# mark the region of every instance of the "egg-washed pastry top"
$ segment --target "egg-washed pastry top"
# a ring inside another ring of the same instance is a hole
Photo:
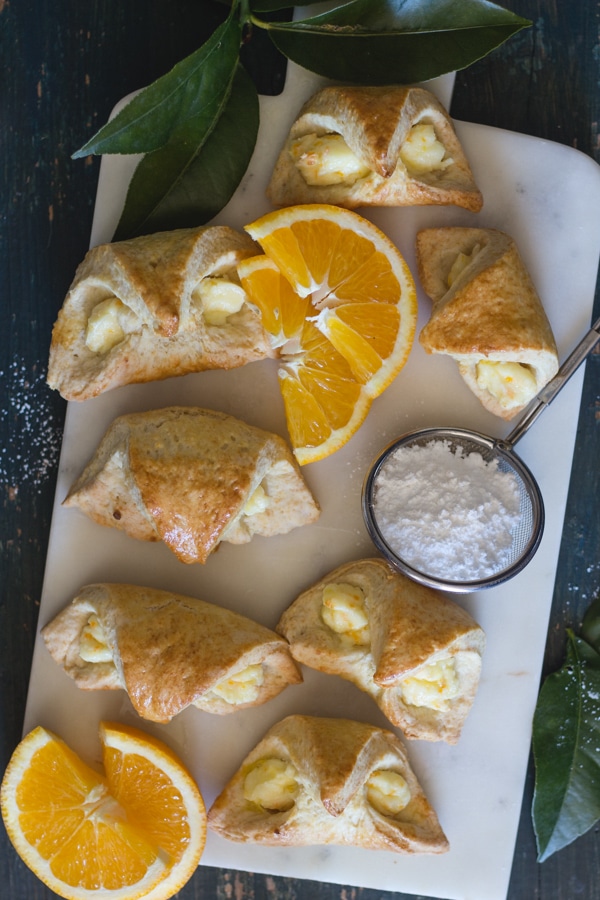
[[[406,854],[447,852],[449,845],[433,808],[424,793],[410,764],[402,742],[393,733],[371,725],[346,719],[291,715],[274,725],[248,755],[209,810],[208,823],[210,829],[231,841],[260,843],[280,847],[327,844],[339,844]]]
[[[71,487],[63,505],[79,509],[99,524],[119,529],[138,540],[161,541],[184,563],[204,563],[222,541],[237,544],[249,542],[254,534],[267,537],[288,532],[294,528],[315,521],[320,512],[288,445],[280,436],[255,427],[222,412],[194,407],[169,407],[162,409],[124,415],[114,420],[85,469]]]
[[[83,586],[72,601],[42,629],[42,637],[53,659],[83,690],[124,689],[141,718],[164,723],[190,705],[208,712],[222,715],[264,703],[281,692],[289,684],[299,683],[302,679],[285,640],[266,627],[221,606],[167,591],[127,584],[100,583]]]
[[[320,671],[345,678],[370,695],[390,721],[402,730],[406,738],[456,743],[473,704],[479,682],[485,639],[483,630],[465,609],[442,593],[417,583],[397,572],[382,558],[356,560],[338,567],[301,594],[283,614],[275,629],[289,641],[295,660]]]
[[[428,204],[457,205],[476,212],[481,208],[483,200],[449,115],[436,96],[424,88],[400,86],[367,87],[349,86],[328,86],[319,91],[305,103],[293,125],[277,159],[267,192],[272,203],[279,206],[307,203],[329,203],[348,208],[367,206],[407,206]]]
[[[47,383],[68,400],[84,400],[121,385],[155,380],[215,368],[229,369],[272,355],[268,338],[262,327],[260,312],[249,303],[235,270],[240,261],[257,253],[258,247],[247,235],[226,226],[204,226],[146,235],[124,241],[99,245],[89,250],[76,273],[52,331]]]
[[[559,365],[557,348],[550,323],[534,284],[512,237],[496,229],[460,227],[425,228],[417,234],[417,258],[419,277],[423,288],[432,301],[431,316],[418,337],[426,352],[449,355],[458,363],[460,375],[485,408],[494,415],[509,420],[522,411],[556,373]]]

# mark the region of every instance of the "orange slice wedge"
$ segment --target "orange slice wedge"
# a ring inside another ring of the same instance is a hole
[[[106,900],[134,900],[138,898],[168,900],[190,879],[198,863],[206,840],[206,814],[200,791],[183,765],[166,745],[136,729],[102,722],[100,729],[105,773],[99,773],[82,761],[60,738],[42,727],[34,728],[17,747],[5,772],[0,793],[2,816],[10,838],[21,858],[46,885],[66,900],[80,900],[102,896]]]
[[[405,364],[415,336],[418,303],[413,278],[400,252],[376,226],[354,212],[327,205],[305,205],[275,211],[246,226],[248,233],[259,243],[265,254],[245,260],[237,267],[243,288],[261,313],[263,324],[280,356],[279,377],[291,443],[300,465],[324,458],[344,445],[363,423],[373,400],[389,385]]]

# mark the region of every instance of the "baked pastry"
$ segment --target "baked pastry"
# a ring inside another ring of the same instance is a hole
[[[441,353],[457,360],[462,378],[488,411],[508,421],[519,413],[555,375],[558,369],[557,348],[550,324],[534,285],[512,237],[498,230],[461,227],[442,227],[422,230],[417,235],[417,258],[419,275],[424,290],[433,302],[431,316],[418,338],[428,353]]]
[[[349,208],[365,206],[408,206],[429,204],[456,205],[475,212],[481,208],[483,200],[447,111],[432,93],[421,87],[388,86],[380,87],[328,86],[319,91],[304,105],[292,127],[276,162],[267,191],[271,203],[282,206],[305,203],[328,203]]]
[[[78,268],[53,329],[47,380],[67,400],[84,400],[121,385],[155,380],[218,367],[228,369],[272,355],[268,338],[263,330],[259,312],[249,304],[237,277],[236,266],[243,259],[260,252],[249,236],[222,225],[167,231],[92,248]]]
[[[157,722],[167,722],[190,705],[211,713],[221,715],[264,703],[280,693],[287,685],[302,682],[302,677],[290,654],[287,643],[271,630],[243,616],[210,603],[165,591],[125,584],[100,584],[85,585],[70,604],[42,629],[42,636],[53,659],[84,690],[121,689],[127,692],[135,710],[142,718]]]
[[[314,669],[345,678],[370,695],[393,725],[401,729],[407,738],[456,743],[474,700],[479,680],[485,640],[484,632],[464,609],[441,593],[416,583],[398,573],[384,559],[374,558],[348,563],[336,569],[298,597],[283,614],[275,629],[289,641],[294,659]]]
[[[404,747],[395,734],[374,726],[344,719],[291,715],[275,725],[244,760],[240,768],[214,802],[208,814],[208,828],[233,841],[254,842],[282,847],[325,844],[344,844],[403,853],[443,853],[449,849],[447,838],[409,763]]]
[[[280,436],[259,429],[218,411],[189,407],[172,407],[152,411],[123,415],[112,423],[89,463],[71,488],[62,505],[77,507],[99,524],[115,527],[140,540],[163,541],[184,563],[204,563],[222,540],[235,544],[247,543],[254,534],[269,536],[286,533],[317,518],[320,511],[306,484],[288,446]]]

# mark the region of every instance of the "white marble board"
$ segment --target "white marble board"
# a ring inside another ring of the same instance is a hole
[[[61,509],[60,502],[113,418],[121,413],[177,403],[214,407],[286,436],[274,361],[259,362],[233,372],[215,372],[118,389],[91,401],[68,406],[39,622],[41,627],[73,597],[81,585],[95,581],[127,581],[180,592],[219,603],[273,627],[282,612],[300,591],[342,562],[375,554],[361,519],[360,488],[368,463],[390,440],[406,430],[435,424],[474,428],[492,435],[506,434],[510,428],[483,410],[448,359],[427,357],[416,340],[407,365],[389,389],[374,404],[365,424],[346,446],[326,460],[306,466],[303,473],[323,508],[320,521],[279,538],[257,539],[242,547],[224,544],[205,566],[183,566],[163,545],[138,543],[118,531],[99,527],[76,511]],[[408,746],[409,756],[450,840],[451,851],[440,857],[401,855],[334,846],[287,849],[235,844],[210,833],[202,864],[460,900],[504,900],[508,885],[528,759],[532,716],[537,696],[571,465],[583,374],[580,370],[517,448],[538,479],[546,504],[547,523],[540,549],[531,564],[513,581],[485,592],[456,597],[484,627],[488,640],[480,689],[460,742],[454,747],[413,741]],[[484,126],[455,123],[486,202],[478,215],[451,208],[390,209],[364,212],[396,242],[415,272],[414,241],[418,227],[461,223],[501,228],[514,236],[543,299],[563,358],[589,327],[600,247],[600,168],[582,153],[564,146]],[[305,682],[260,708],[218,718],[190,708],[167,726],[152,726],[137,719],[124,692],[81,693],[51,660],[38,636],[34,656],[24,730],[41,724],[54,730],[90,760],[99,760],[98,721],[106,717],[139,725],[167,740],[189,765],[209,805],[243,758],[271,725],[290,712],[352,717],[389,727],[370,699],[340,679],[305,670]],[[261,98],[261,127],[256,151],[246,178],[217,221],[239,228],[270,209],[263,193],[274,159],[300,104],[319,82],[293,65],[283,95]],[[103,158],[91,244],[111,239],[133,163],[130,157]],[[427,319],[430,304],[420,292],[419,330]],[[447,79],[434,86],[445,103],[450,101]]]

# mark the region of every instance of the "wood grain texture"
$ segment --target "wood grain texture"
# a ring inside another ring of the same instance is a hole
[[[155,79],[200,44],[222,18],[226,7],[205,0],[129,0],[124,4],[101,0],[0,0],[0,52],[3,63],[0,140],[1,215],[0,220],[0,490],[2,513],[0,523],[0,764],[2,771],[20,738],[48,539],[65,404],[43,384],[51,328],[74,271],[87,249],[98,175],[98,160],[72,161],[70,156],[107,118],[117,99]],[[572,145],[600,162],[598,137],[600,65],[596,3],[585,0],[512,0],[503,4],[535,23],[484,60],[458,74],[451,113],[457,118],[505,128]],[[600,353],[594,353],[587,364],[575,456],[548,641],[545,673],[559,667],[564,651],[566,626],[577,628],[600,583]],[[508,900],[600,900],[600,840],[598,827],[540,866],[537,862],[530,810],[534,775],[529,773]],[[195,900],[421,900],[401,893],[386,893],[201,867],[178,897]],[[0,828],[0,896],[16,900],[45,900],[55,895],[38,882],[10,848],[4,830]],[[271,79],[276,59],[264,42],[247,56],[262,90],[277,92],[282,78]]]

